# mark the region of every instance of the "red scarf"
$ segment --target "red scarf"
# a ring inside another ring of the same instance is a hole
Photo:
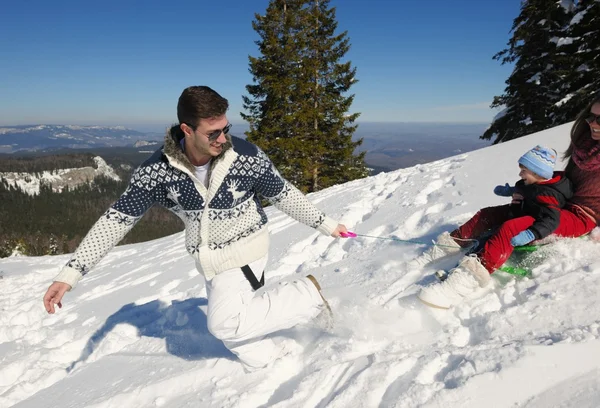
[[[600,143],[590,137],[582,141],[581,141],[579,146],[575,145],[573,147],[572,157],[576,165],[582,170],[591,171],[600,169]]]

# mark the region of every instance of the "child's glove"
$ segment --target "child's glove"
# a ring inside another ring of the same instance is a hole
[[[506,197],[510,197],[514,194],[515,188],[510,186],[507,182],[504,186],[500,185],[496,186],[493,191],[495,195]]]
[[[535,235],[528,229],[521,232],[512,238],[510,242],[513,247],[516,246],[520,246],[525,245],[529,243],[534,240],[535,240]]]

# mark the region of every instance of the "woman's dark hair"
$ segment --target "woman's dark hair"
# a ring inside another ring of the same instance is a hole
[[[579,112],[572,127],[570,132],[571,142],[563,157],[564,160],[568,160],[566,171],[569,172],[570,169],[574,164],[571,158],[575,146],[579,145],[579,141],[590,136],[590,127],[586,120],[590,116],[591,107],[595,104],[600,102],[600,92],[598,92],[584,109]]]

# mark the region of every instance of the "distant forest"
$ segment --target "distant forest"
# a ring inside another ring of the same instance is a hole
[[[104,177],[98,177],[93,182],[59,192],[53,192],[49,185],[41,185],[39,195],[32,196],[8,184],[4,179],[0,180],[0,258],[10,256],[15,249],[26,255],[37,256],[41,255],[70,253],[74,251],[90,228],[126,188],[133,171],[149,154],[141,154],[134,149],[121,148],[117,149],[101,149],[93,153],[57,154],[38,156],[29,153],[26,157],[0,156],[0,172],[25,172],[33,174],[67,168],[75,168],[87,166],[96,167],[92,157],[99,155],[116,170],[122,181],[117,181]],[[152,240],[184,230],[180,219],[162,207],[156,206],[149,210],[138,224],[126,235],[120,244],[127,244]]]
[[[36,174],[46,171],[53,171],[58,169],[92,167],[97,168],[95,161],[93,159],[94,155],[90,154],[68,154],[64,155],[56,155],[33,157],[22,157],[4,156],[0,157],[0,172],[24,172]]]

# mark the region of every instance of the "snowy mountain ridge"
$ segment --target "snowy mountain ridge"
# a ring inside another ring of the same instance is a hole
[[[48,125],[41,124],[37,125],[22,125],[10,127],[0,127],[0,134],[13,133],[25,133],[37,130],[59,130],[63,129],[74,130],[132,130],[122,126],[93,126],[71,125]]]
[[[309,195],[310,201],[360,235],[353,239],[335,239],[323,236],[272,208],[267,209],[272,240],[270,260],[265,272],[266,285],[298,275],[315,274],[336,315],[336,327],[327,333],[309,325],[274,334],[275,340],[285,342],[294,353],[250,375],[206,328],[206,291],[203,278],[196,272],[193,259],[185,252],[183,232],[150,242],[114,248],[63,300],[63,308],[49,317],[40,302],[47,287],[68,256],[0,259],[3,293],[0,304],[0,406],[24,408],[45,406],[78,407],[416,407],[490,407],[563,408],[597,407],[600,400],[600,266],[599,243],[589,239],[564,239],[546,249],[529,279],[496,272],[491,284],[448,312],[427,308],[415,299],[419,287],[433,282],[436,268],[454,266],[457,257],[421,270],[407,270],[406,262],[421,253],[438,233],[455,228],[484,206],[505,204],[507,199],[493,195],[494,186],[518,180],[518,157],[539,143],[563,151],[568,147],[570,123],[519,139],[442,160],[346,183]]]
[[[103,176],[119,181],[120,178],[111,166],[107,164],[105,160],[98,156],[93,158],[96,164],[96,168],[89,166],[79,168],[59,169],[52,171],[43,171],[39,177],[35,174],[20,172],[0,172],[0,179],[6,180],[9,185],[18,187],[24,192],[30,195],[35,195],[39,194],[40,188],[40,183],[49,184],[54,192],[61,192],[65,187],[72,188],[82,184],[90,182],[96,177]]]
[[[69,125],[45,125],[32,125],[8,126],[0,127],[0,153],[13,153],[17,151],[37,151],[46,149],[67,148],[75,149],[79,148],[125,146],[129,146],[140,140],[148,140],[158,138],[138,131],[121,126],[91,126]]]

